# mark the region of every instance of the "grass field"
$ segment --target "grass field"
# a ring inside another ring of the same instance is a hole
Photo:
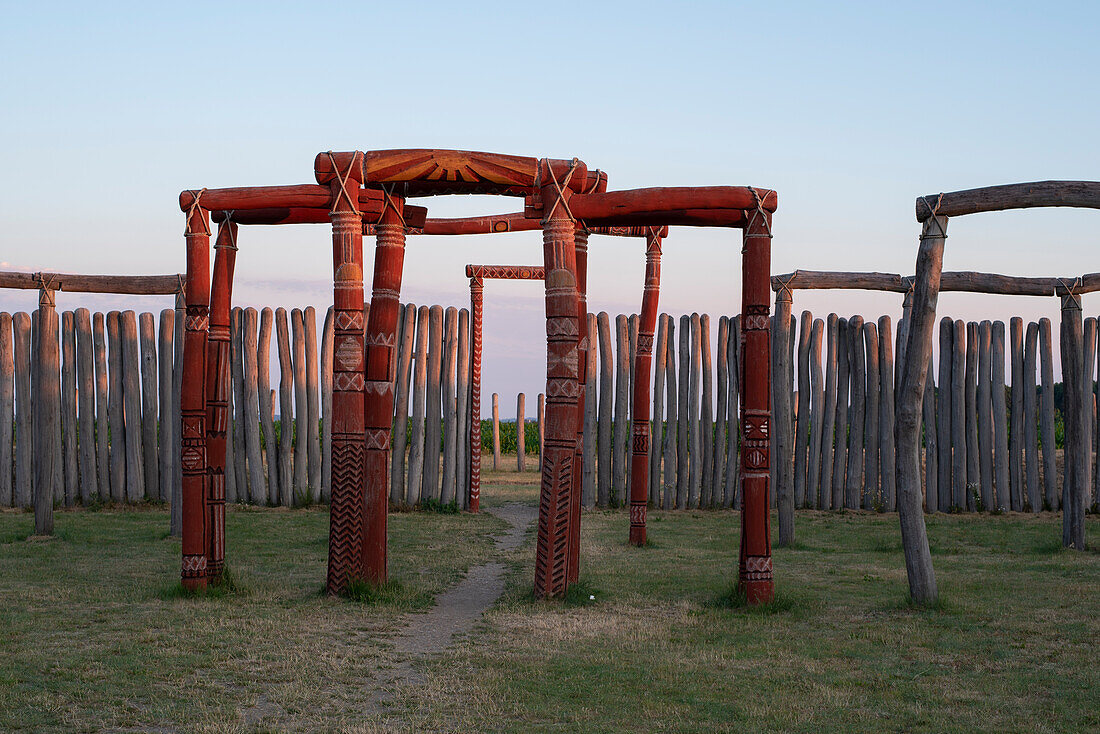
[[[567,602],[539,603],[529,599],[533,539],[515,552],[494,552],[493,539],[506,525],[492,515],[396,514],[390,517],[390,569],[398,583],[374,604],[327,598],[320,593],[325,567],[327,516],[322,510],[232,509],[228,517],[229,564],[234,585],[204,598],[184,598],[177,589],[178,541],[166,537],[167,511],[153,508],[142,511],[58,512],[55,539],[35,539],[31,514],[0,513],[0,730],[7,731],[760,731],[1096,731],[1100,722],[1100,552],[1063,552],[1057,515],[939,516],[928,521],[943,603],[932,611],[909,608],[896,518],[858,513],[801,513],[796,546],[774,552],[780,599],[767,610],[750,610],[731,604],[730,589],[736,562],[738,518],[735,512],[652,512],[649,548],[627,547],[625,512],[590,512],[583,519],[582,582]],[[417,681],[374,690],[380,672],[401,665],[388,642],[401,622],[476,565],[492,558],[508,563],[508,591],[468,638],[415,666]],[[535,502],[536,474],[488,473],[483,503]],[[1100,547],[1100,521],[1089,517],[1089,543]]]

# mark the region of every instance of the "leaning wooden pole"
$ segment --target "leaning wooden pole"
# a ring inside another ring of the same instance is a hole
[[[187,590],[205,589],[207,570],[206,523],[207,484],[206,423],[206,363],[210,292],[210,233],[208,211],[200,206],[201,192],[196,191],[186,215],[185,233],[186,247],[186,317],[183,353],[184,375],[180,400],[182,418],[181,439],[182,497],[182,559],[181,580]]]
[[[898,388],[895,433],[897,456],[897,500],[902,539],[911,599],[916,604],[934,604],[938,594],[928,541],[922,505],[920,462],[920,423],[927,364],[931,351],[947,222],[946,218],[933,215],[924,225],[916,262],[912,318],[908,328],[907,356]]]
[[[769,495],[770,431],[770,379],[769,360],[770,348],[769,317],[771,229],[771,215],[760,206],[758,201],[758,207],[743,231],[742,270],[742,352],[740,362],[744,388],[741,412],[742,442],[740,479],[742,488],[741,541],[739,556],[739,587],[750,605],[770,602],[774,597],[770,536]]]
[[[629,543],[636,546],[645,546],[647,536],[648,470],[650,435],[650,374],[660,285],[661,239],[652,228],[646,238],[646,258],[645,279],[640,314],[638,341],[634,364],[635,378],[633,387],[632,468],[631,474]]]

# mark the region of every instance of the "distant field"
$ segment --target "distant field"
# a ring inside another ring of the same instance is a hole
[[[166,512],[159,508],[142,511],[58,512],[55,540],[28,539],[34,521],[28,513],[0,512],[0,731],[156,730],[161,731],[550,731],[1084,731],[1100,729],[1100,552],[1062,552],[1057,515],[939,516],[928,521],[943,602],[936,610],[909,609],[896,517],[859,514],[800,513],[796,547],[775,551],[780,600],[766,611],[730,607],[728,594],[735,570],[739,518],[732,512],[651,513],[650,548],[627,547],[625,512],[590,512],[583,517],[582,583],[568,602],[536,603],[529,599],[533,539],[516,551],[497,555],[492,540],[506,525],[493,516],[397,513],[390,517],[390,569],[400,585],[372,604],[322,597],[328,518],[323,510],[231,509],[228,518],[229,563],[236,587],[206,598],[182,598],[176,588],[179,542],[165,537]],[[425,607],[469,568],[494,558],[509,565],[508,590],[470,637],[432,659],[414,664],[417,680],[374,690],[378,673],[399,664],[388,641],[405,615]],[[535,501],[537,474],[488,473],[484,505]],[[1089,543],[1100,548],[1100,521],[1089,516]]]

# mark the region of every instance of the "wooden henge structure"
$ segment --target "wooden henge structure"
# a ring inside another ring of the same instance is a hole
[[[31,443],[20,438],[18,450],[26,454],[18,464],[35,467],[32,483],[36,535],[52,535],[54,499],[73,500],[80,474],[82,498],[89,499],[97,479],[97,462],[106,470],[109,449],[105,417],[96,420],[91,404],[101,400],[100,413],[105,413],[106,384],[96,385],[96,372],[105,373],[105,366],[95,367],[92,360],[93,325],[85,308],[66,316],[60,339],[55,301],[57,291],[122,295],[175,295],[177,312],[183,307],[184,275],[93,275],[69,273],[1,271],[0,288],[39,290],[38,308],[31,323],[15,325],[17,351],[20,347],[20,334],[34,334],[37,363],[30,381],[16,379],[14,399],[20,404],[23,416],[31,413],[27,406],[34,402],[33,427],[35,462],[30,459]],[[125,405],[112,401],[119,414],[114,424],[125,424],[146,434],[146,452],[142,455],[139,442],[127,442],[126,456],[112,450],[110,454],[114,475],[136,470],[155,483],[160,481],[155,452],[156,423],[142,418],[142,404],[130,399]],[[133,338],[114,339],[112,344],[135,350],[132,361],[137,362],[137,323],[130,311],[127,319],[112,311],[105,328],[117,335],[121,330]],[[161,406],[161,422],[165,446],[175,446],[175,406]],[[158,375],[162,383],[168,381],[178,388],[183,373],[170,365]],[[0,443],[11,456],[13,424],[0,425]],[[0,326],[2,335],[10,345],[14,321],[8,316]],[[81,408],[78,413],[76,401],[62,401],[62,394],[80,394]],[[138,375],[127,375],[135,383],[127,388],[133,394],[140,394]],[[95,323],[95,339],[102,339],[104,324],[101,319]],[[172,502],[172,528],[176,528],[178,502]],[[77,432],[92,439],[81,441],[79,456],[76,448]],[[179,394],[179,389],[161,389],[163,395]],[[112,364],[123,356],[112,353]],[[20,431],[31,428],[20,421]],[[166,476],[174,488],[179,483]],[[29,351],[30,341],[23,345]]]
[[[354,578],[377,584],[386,580],[386,515],[393,392],[391,380],[406,234],[426,225],[426,210],[406,204],[407,199],[447,194],[489,194],[524,198],[523,219],[536,221],[543,234],[547,348],[546,426],[533,589],[538,597],[561,596],[577,573],[580,481],[578,448],[581,350],[586,347],[582,241],[593,227],[705,226],[742,229],[742,323],[744,392],[740,419],[743,433],[741,542],[738,580],[750,604],[768,601],[773,597],[768,509],[770,441],[769,288],[771,221],[778,199],[774,190],[730,186],[657,188],[608,191],[606,174],[589,170],[584,162],[464,151],[411,149],[320,153],[314,162],[316,184],[188,190],[181,193],[187,256],[184,371],[204,379],[185,379],[182,391],[183,538],[181,576],[185,588],[201,588],[220,574],[224,561],[224,457],[228,390],[228,317],[239,224],[332,223],[334,309],[332,456],[329,555],[326,590],[340,594]],[[634,475],[642,477],[641,525],[644,529],[649,420],[633,425]],[[365,230],[376,235],[371,307],[365,324],[362,241]],[[213,278],[209,258],[212,219],[219,223]],[[646,345],[639,339],[638,354],[652,352],[652,335]],[[646,277],[660,273],[656,257]],[[656,316],[656,280],[650,306]]]

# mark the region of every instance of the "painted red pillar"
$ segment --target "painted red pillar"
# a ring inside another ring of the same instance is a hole
[[[574,456],[573,489],[570,502],[570,527],[567,575],[569,584],[576,582],[579,577],[579,560],[581,513],[581,496],[583,483],[584,465],[583,447],[584,443],[584,422],[587,374],[587,352],[589,348],[587,321],[587,266],[589,231],[582,226],[577,226],[574,238],[578,293],[578,386],[576,447]]]
[[[323,173],[316,166],[318,183],[330,185],[332,196],[330,216],[332,224],[334,283],[333,387],[331,440],[332,444],[329,549],[326,589],[329,594],[342,593],[350,580],[362,578],[361,559],[364,495],[363,491],[365,455],[364,428],[364,344],[362,226],[358,203],[358,192],[362,177],[362,153],[356,152],[349,157],[321,154],[332,166]]]
[[[207,489],[205,369],[210,295],[209,212],[200,205],[202,191],[193,191],[193,201],[186,214],[185,230],[186,252],[186,314],[183,352],[184,368],[180,399],[181,415],[181,454],[182,498],[181,503],[182,547],[181,581],[185,589],[195,590],[205,589],[207,582]]]
[[[542,220],[545,276],[545,301],[547,348],[546,422],[536,549],[534,592],[536,597],[548,598],[563,595],[568,585],[570,523],[577,433],[578,375],[578,295],[575,250],[575,223],[568,209],[570,171],[559,185],[548,161],[544,159],[540,164],[541,194],[544,216]]]
[[[760,206],[751,214],[743,233],[741,351],[743,390],[741,413],[742,441],[740,478],[742,491],[741,538],[739,565],[739,588],[750,604],[770,602],[774,596],[770,539],[769,494],[770,438],[770,320],[769,316],[770,286],[771,215]]]
[[[480,276],[472,276],[470,283],[471,309],[471,373],[470,388],[471,392],[470,413],[471,422],[470,457],[470,493],[468,506],[471,513],[479,512],[481,456],[481,383],[484,282]]]
[[[365,504],[363,518],[361,564],[363,578],[373,584],[384,583],[387,578],[387,522],[391,432],[394,407],[392,369],[395,359],[406,230],[403,214],[404,198],[387,191],[383,210],[375,227],[376,241],[372,295],[366,332],[365,415]]]
[[[634,369],[631,473],[629,542],[633,545],[642,546],[646,544],[649,466],[651,380],[650,375],[660,287],[661,239],[652,227],[646,233],[646,267]]]
[[[208,469],[206,508],[206,532],[207,577],[220,578],[224,567],[225,549],[225,499],[226,443],[231,421],[229,403],[231,387],[230,356],[230,314],[234,266],[237,249],[236,243],[237,225],[228,219],[219,225],[216,242],[210,301],[209,332],[206,348],[206,450]]]

